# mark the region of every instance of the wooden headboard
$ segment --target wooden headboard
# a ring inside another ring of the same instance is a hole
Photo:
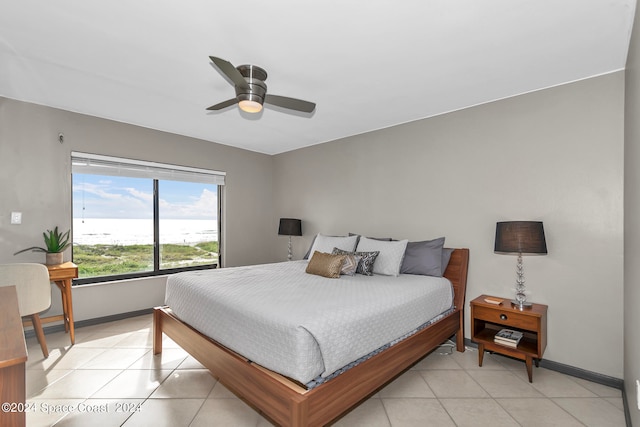
[[[464,309],[468,268],[469,254],[469,249],[463,248],[454,249],[451,256],[450,261],[444,274],[444,277],[448,278],[452,283],[455,295],[454,300],[455,307],[462,310]]]

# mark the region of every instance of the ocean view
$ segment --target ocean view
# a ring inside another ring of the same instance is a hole
[[[74,217],[73,222],[73,244],[92,245],[100,243],[118,245],[153,244],[153,219],[117,219],[91,218],[83,219]],[[160,235],[161,243],[190,244],[218,240],[217,220],[200,220],[166,219],[160,221]]]

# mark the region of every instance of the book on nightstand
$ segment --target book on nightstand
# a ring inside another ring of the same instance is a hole
[[[504,300],[499,298],[491,297],[485,297],[484,300],[486,302],[495,305],[501,305]]]
[[[494,337],[494,342],[498,344],[504,345],[516,348],[523,336],[522,332],[510,329],[501,329]]]

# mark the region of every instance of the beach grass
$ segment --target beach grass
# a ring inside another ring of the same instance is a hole
[[[124,274],[153,270],[153,244],[116,245],[97,244],[93,245],[73,245],[73,262],[78,265],[79,278]],[[193,245],[177,244],[160,244],[161,269],[177,268],[218,263],[219,242],[213,242],[204,242]]]

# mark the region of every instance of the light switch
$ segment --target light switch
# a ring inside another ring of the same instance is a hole
[[[22,218],[22,213],[20,212],[11,212],[11,224],[21,224]]]

